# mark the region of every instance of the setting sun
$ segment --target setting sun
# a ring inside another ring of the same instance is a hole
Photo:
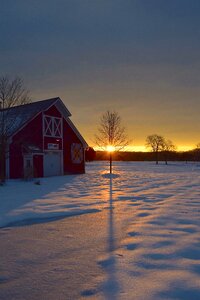
[[[115,147],[111,145],[108,145],[106,149],[107,149],[108,152],[114,152],[115,151]]]

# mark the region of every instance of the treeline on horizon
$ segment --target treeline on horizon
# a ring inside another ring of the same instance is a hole
[[[163,161],[166,163],[169,161],[200,161],[200,151],[196,149],[193,150],[181,152],[171,151],[168,152],[164,151],[160,151],[158,154],[158,161]],[[112,155],[112,160],[115,161],[155,161],[156,159],[155,152],[136,152],[126,151],[123,151],[119,152],[113,152]],[[93,151],[95,150],[89,152],[88,154],[86,150],[86,161],[94,161],[92,160],[100,161],[109,160],[110,156],[110,154],[106,151]]]

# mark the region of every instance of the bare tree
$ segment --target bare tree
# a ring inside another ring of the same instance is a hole
[[[117,112],[114,112],[108,111],[102,115],[100,119],[100,122],[98,130],[98,134],[95,135],[95,141],[98,147],[99,147],[103,150],[106,150],[110,152],[110,173],[112,173],[112,152],[115,151],[119,151],[125,148],[129,143],[129,141],[126,132],[125,127],[122,126],[121,122],[121,118]]]
[[[31,102],[31,100],[29,96],[29,92],[25,87],[24,89],[24,84],[23,79],[19,77],[15,77],[14,79],[11,79],[7,76],[1,76],[0,79],[0,101],[2,104],[2,108],[9,108],[14,106],[19,105],[25,104]]]
[[[164,153],[165,159],[165,163],[168,164],[168,159],[170,152],[172,152],[176,150],[176,147],[171,140],[164,140],[163,148],[162,150]]]
[[[197,143],[196,148],[192,151],[194,151],[194,160],[199,161],[200,161],[200,143]]]
[[[146,146],[147,148],[151,148],[152,150],[155,154],[156,164],[158,164],[158,153],[163,150],[165,142],[165,140],[162,136],[155,134],[151,135],[149,135],[146,139]]]
[[[12,112],[11,107],[25,104],[31,102],[29,95],[29,92],[24,86],[22,78],[16,77],[12,79],[6,76],[1,76],[0,79],[0,181],[3,182],[5,181],[6,168],[5,163],[6,158],[6,154],[8,151],[8,142],[11,130],[15,125],[17,121],[16,118],[12,117]]]

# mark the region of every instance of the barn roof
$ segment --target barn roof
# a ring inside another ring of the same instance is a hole
[[[48,100],[43,100],[22,105],[16,106],[2,110],[1,108],[0,113],[0,119],[1,121],[4,116],[4,128],[5,126],[4,132],[5,132],[7,136],[11,136],[23,126],[32,119],[39,113],[46,110],[54,104],[59,100],[62,102],[59,97],[55,97],[57,98],[46,99]],[[72,115],[67,111],[66,114],[68,113],[68,116]]]
[[[25,125],[38,115],[40,112],[48,110],[54,104],[57,108],[62,114],[64,118],[68,121],[71,114],[62,101],[59,97],[55,97],[55,98],[48,99],[17,106],[5,109],[4,110],[0,109],[0,125],[3,116],[4,114],[4,131],[8,137],[12,136]],[[71,121],[70,120],[70,124],[72,129],[79,137],[82,141],[84,145],[88,145],[87,144],[81,135]]]

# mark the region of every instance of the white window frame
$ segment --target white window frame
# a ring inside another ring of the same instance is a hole
[[[30,167],[33,168],[33,155],[31,154],[25,154],[23,155],[24,165],[24,170],[27,166],[27,160],[30,161]]]

